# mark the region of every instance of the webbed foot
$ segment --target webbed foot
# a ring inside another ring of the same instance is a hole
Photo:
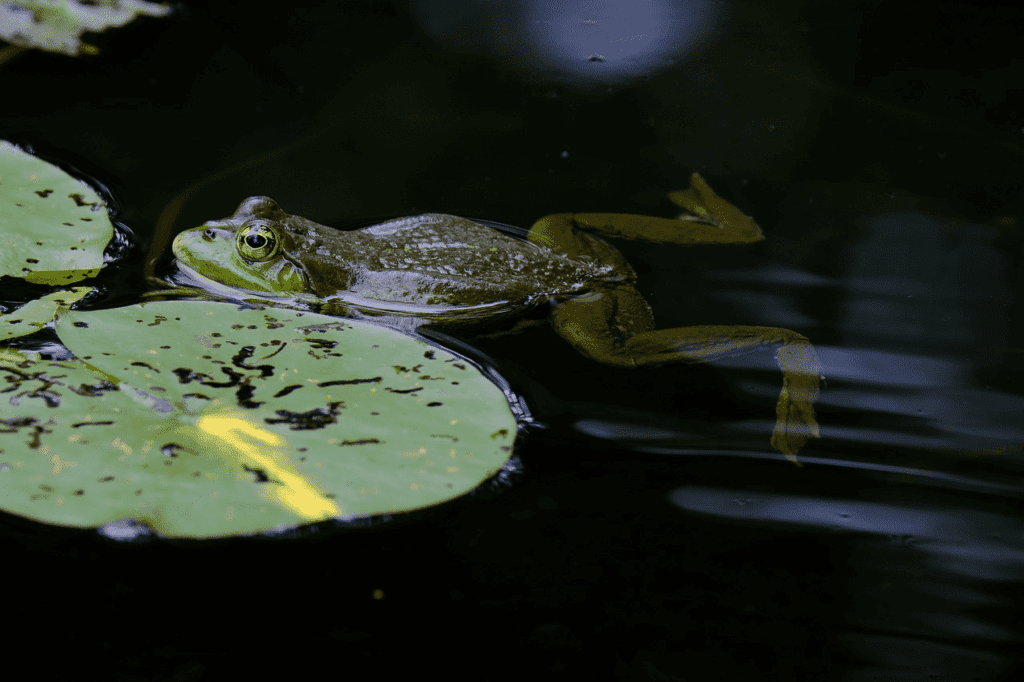
[[[764,236],[759,226],[737,208],[714,193],[698,173],[691,175],[691,187],[687,190],[671,192],[668,197],[687,212],[676,218],[667,218],[628,214],[596,213],[568,213],[549,215],[536,222],[530,232],[530,240],[559,252],[574,256],[580,249],[577,231],[585,231],[601,236],[609,236],[631,240],[682,245],[751,243],[763,240]]]

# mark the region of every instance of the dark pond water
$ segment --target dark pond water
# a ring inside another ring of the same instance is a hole
[[[785,462],[766,445],[779,381],[769,350],[713,364],[630,371],[593,366],[541,325],[515,336],[473,342],[525,396],[537,423],[518,449],[524,471],[510,485],[401,520],[297,539],[137,545],[5,519],[5,592],[30,599],[7,656],[30,652],[39,678],[59,677],[58,669],[102,670],[112,679],[203,679],[235,674],[378,671],[489,679],[528,675],[636,680],[793,679],[872,681],[1014,679],[1022,636],[1024,401],[1020,311],[1024,108],[1019,40],[1024,13],[950,2],[902,20],[880,2],[506,2],[335,2],[304,8],[259,2],[187,2],[177,15],[95,38],[103,54],[86,60],[29,52],[0,66],[5,92],[0,138],[28,141],[110,183],[146,253],[158,259],[179,230],[229,214],[246,195],[271,195],[288,211],[331,225],[377,216],[439,211],[527,226],[537,217],[566,210],[673,214],[664,193],[683,188],[694,169],[762,225],[769,240],[756,246],[691,248],[623,244],[662,328],[708,323],[779,326],[805,333],[817,346],[828,379],[818,404],[822,438],[804,449],[802,469]],[[126,285],[142,285],[143,257]]]

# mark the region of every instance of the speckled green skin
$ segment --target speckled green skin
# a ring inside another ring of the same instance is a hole
[[[632,269],[612,246],[588,234],[593,253],[573,258],[534,243],[512,237],[468,219],[444,214],[426,214],[398,219],[354,231],[339,231],[284,212],[268,197],[254,197],[244,201],[232,217],[182,232],[174,239],[173,250],[179,265],[222,285],[283,296],[304,294],[366,312],[415,314],[436,321],[447,318],[484,317],[513,313],[532,305],[585,292],[602,283],[631,283],[636,278]],[[252,263],[239,255],[234,239],[240,226],[256,217],[270,222],[283,239],[283,250],[277,258],[267,263]]]

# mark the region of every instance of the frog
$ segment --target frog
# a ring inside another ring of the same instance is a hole
[[[329,314],[405,322],[405,329],[463,327],[516,316],[546,304],[552,330],[585,357],[607,366],[642,369],[669,363],[703,363],[771,346],[783,378],[770,445],[792,461],[810,438],[821,438],[814,407],[822,377],[820,360],[808,338],[789,329],[763,326],[706,325],[656,329],[652,308],[636,288],[636,272],[608,238],[680,246],[756,243],[766,238],[757,222],[717,195],[699,173],[691,174],[689,189],[669,192],[669,199],[683,210],[675,218],[613,213],[563,213],[541,217],[522,239],[476,220],[434,212],[399,218],[348,231],[337,230],[286,212],[269,196],[245,198],[231,217],[207,222],[177,234],[171,247],[179,276],[197,288],[228,298],[248,297],[273,304],[301,304]]]

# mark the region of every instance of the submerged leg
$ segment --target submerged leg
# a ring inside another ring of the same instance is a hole
[[[710,244],[738,244],[758,242],[764,239],[761,229],[751,218],[715,194],[699,174],[695,173],[691,176],[691,189],[669,193],[670,199],[686,211],[677,218],[666,218],[621,214],[583,213],[554,214],[540,219],[531,228],[529,237],[532,241],[574,258],[589,253],[594,247],[579,231],[583,230],[597,235],[642,241],[683,245]]]
[[[780,345],[775,357],[784,378],[776,409],[776,423],[771,440],[772,446],[795,462],[795,455],[808,439],[820,437],[813,406],[818,394],[822,368],[808,338],[787,329],[752,326],[697,326],[654,330],[649,306],[633,287],[621,286],[557,304],[551,315],[556,332],[583,354],[602,363],[626,367],[639,367],[671,362],[694,363],[712,360],[750,351],[766,345]]]

